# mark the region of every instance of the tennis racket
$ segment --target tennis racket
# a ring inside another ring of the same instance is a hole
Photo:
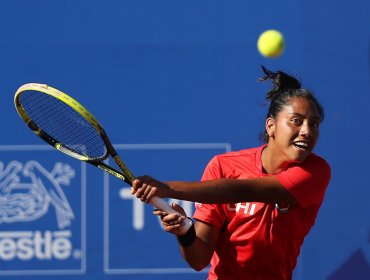
[[[30,83],[21,86],[17,91],[14,100],[16,109],[23,120],[34,133],[46,142],[61,152],[79,160],[84,161],[101,169],[131,185],[135,177],[122,160],[114,148],[103,128],[91,113],[77,101],[68,95],[46,84]],[[170,213],[177,213],[174,209],[160,197],[154,197],[149,201],[154,207]],[[121,172],[103,162],[109,157],[112,157],[121,170]],[[185,219],[186,223],[183,228],[185,233],[191,225],[191,220]]]

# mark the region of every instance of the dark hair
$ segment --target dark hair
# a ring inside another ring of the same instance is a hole
[[[276,119],[278,113],[282,110],[284,106],[288,105],[289,99],[295,97],[303,97],[308,99],[312,101],[316,106],[320,115],[320,121],[323,121],[324,117],[324,109],[315,97],[313,93],[306,89],[301,88],[301,83],[295,78],[281,71],[273,72],[262,66],[262,69],[265,75],[264,77],[258,79],[259,81],[272,80],[273,88],[266,94],[266,99],[270,104],[267,115],[267,118],[272,118]],[[268,132],[264,131],[261,136],[262,140],[267,143],[269,138],[267,133]]]

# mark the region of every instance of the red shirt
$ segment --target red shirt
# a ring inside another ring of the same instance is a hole
[[[330,168],[326,161],[312,153],[303,163],[290,165],[288,169],[275,176],[284,187],[295,197],[297,204],[293,205],[287,212],[279,211],[273,204],[254,202],[244,202],[233,204],[202,204],[196,203],[196,210],[194,214],[194,218],[222,229],[212,259],[208,279],[236,280],[241,279],[260,279],[264,280],[285,279],[291,279],[304,238],[313,226],[319,209],[322,203],[327,186],[330,180],[331,172]],[[264,146],[261,147],[228,153],[214,157],[209,163],[203,175],[202,181],[220,178],[251,178],[271,176],[262,172],[261,152]]]

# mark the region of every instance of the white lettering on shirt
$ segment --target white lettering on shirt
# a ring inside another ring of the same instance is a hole
[[[249,215],[253,215],[255,211],[256,205],[255,203],[244,202],[242,203],[232,204],[228,204],[227,206],[227,210],[229,211],[233,211],[246,214]]]

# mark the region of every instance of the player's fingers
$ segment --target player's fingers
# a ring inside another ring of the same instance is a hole
[[[141,199],[142,201],[147,203],[150,200],[149,195],[151,191],[152,187],[149,185],[145,184],[145,190],[144,188],[143,193]]]
[[[170,224],[182,223],[185,217],[183,216],[178,213],[173,213],[169,214],[164,217],[163,218],[163,222]]]
[[[163,218],[168,215],[168,213],[159,209],[155,209],[154,211],[153,209],[153,214],[157,216],[159,216],[163,223]]]
[[[140,176],[136,178],[135,178],[132,183],[132,187],[135,191],[141,188],[143,183],[148,181],[147,176]]]
[[[186,213],[182,207],[175,203],[172,203],[172,208],[184,216],[187,216]]]
[[[171,232],[176,234],[178,229],[182,226],[180,225],[167,225],[169,226],[164,226],[163,229],[168,232]]]
[[[165,220],[165,217],[163,217],[162,221],[164,225],[182,225],[184,220],[185,219],[178,218],[180,219],[172,220]]]
[[[148,186],[144,183],[143,183],[140,188],[136,190],[135,196],[141,200],[141,201],[145,201],[145,199],[144,194],[147,187]]]
[[[144,179],[140,179],[144,177],[139,177],[135,179],[132,183],[131,190],[131,194],[135,194],[136,192],[142,188],[145,181]]]
[[[135,179],[132,184],[131,189],[131,194],[134,195],[138,189],[139,189],[141,185],[141,181],[137,179]]]
[[[167,227],[171,229],[177,228],[181,228],[183,225],[183,223],[173,223],[169,224],[165,223],[161,223],[163,224],[163,227]]]
[[[161,216],[166,216],[167,214],[167,212],[163,211],[160,209],[154,209],[153,212],[154,215]]]
[[[147,200],[150,201],[150,199],[151,199],[156,196],[159,196],[157,195],[157,191],[158,191],[156,187],[151,186],[149,191],[147,195]]]
[[[164,222],[169,222],[176,221],[178,218],[179,214],[177,213],[173,213],[166,215],[164,218]]]

